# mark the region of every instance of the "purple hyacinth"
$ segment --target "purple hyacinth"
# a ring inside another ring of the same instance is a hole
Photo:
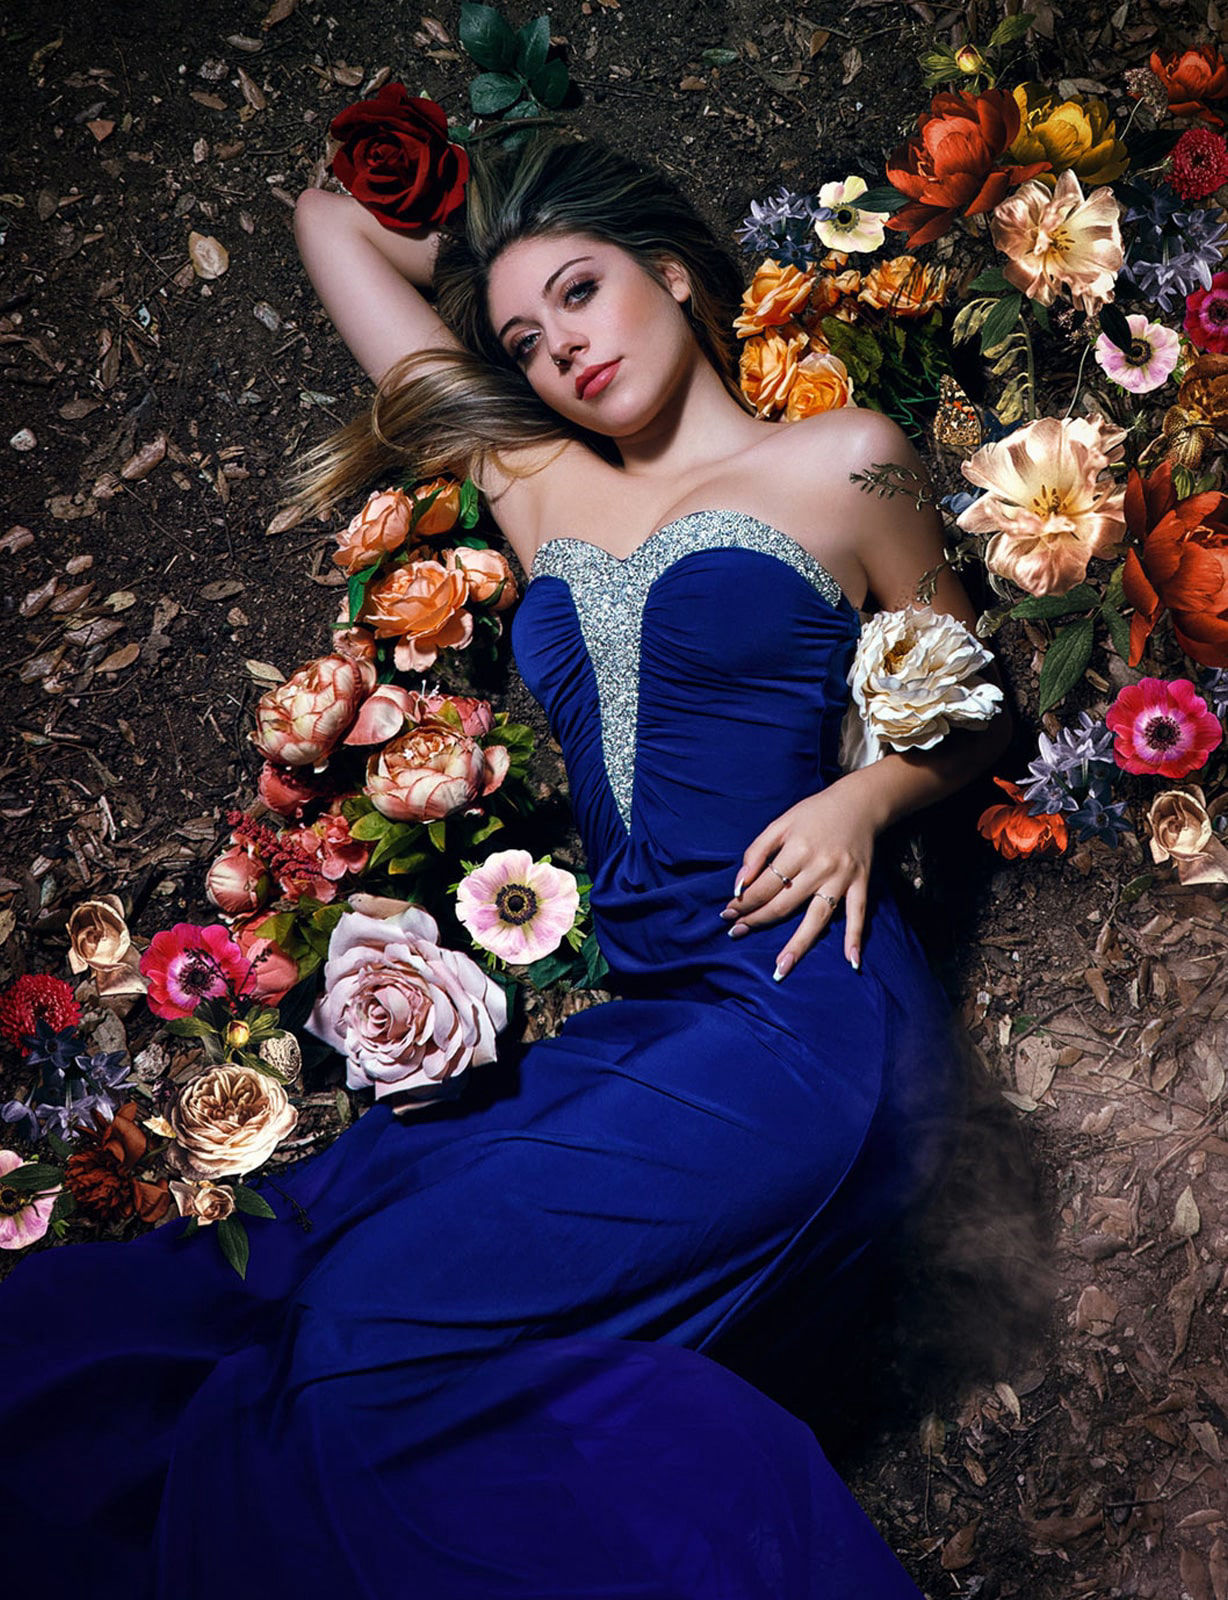
[[[1210,710],[1223,722],[1228,722],[1228,669],[1211,669],[1203,680],[1200,690],[1206,701]]]
[[[825,220],[833,214],[830,209],[820,206],[816,197],[794,192],[782,187],[776,194],[763,201],[752,201],[748,215],[735,231],[735,237],[747,252],[768,255],[787,265],[804,266],[814,258],[818,247],[812,224],[817,220]]]
[[[1029,764],[1028,777],[1020,782],[1032,815],[1076,810],[1081,795],[1103,778],[1093,770],[1098,765],[1112,771],[1114,735],[1105,724],[1084,711],[1080,712],[1074,724],[1061,729],[1055,738],[1041,732],[1038,743],[1039,755]]]
[[[1125,816],[1126,802],[1108,800],[1094,788],[1088,792],[1079,807],[1070,814],[1068,822],[1078,839],[1082,841],[1098,838],[1115,848],[1123,835],[1131,831]]]

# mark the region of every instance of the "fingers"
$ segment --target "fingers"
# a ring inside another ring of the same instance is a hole
[[[864,931],[867,906],[867,890],[865,879],[857,879],[850,885],[845,898],[846,910],[846,921],[844,945],[845,956],[854,970],[860,970],[860,955]]]
[[[773,833],[760,836],[747,848],[734,889],[733,900],[742,898],[747,887],[764,877],[764,867],[778,847],[778,841]],[[778,884],[773,875],[769,873],[765,876]]]
[[[777,957],[773,978],[778,982],[782,980],[821,935],[833,913],[826,901],[816,898],[811,903],[799,926]]]

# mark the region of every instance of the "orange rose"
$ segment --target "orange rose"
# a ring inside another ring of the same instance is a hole
[[[839,357],[827,351],[812,351],[798,365],[796,375],[789,392],[785,414],[786,420],[791,421],[849,405],[852,399],[853,384],[845,365]]]
[[[742,312],[733,325],[738,336],[743,338],[762,333],[767,327],[778,327],[800,313],[808,302],[815,276],[813,267],[802,271],[792,266],[781,266],[775,259],[768,259],[761,264],[742,299]]]
[[[1060,854],[1068,847],[1068,831],[1066,821],[1060,813],[1029,814],[1021,787],[1009,781],[994,776],[993,782],[1007,793],[1013,803],[990,806],[981,814],[977,824],[978,832],[990,842],[1006,860],[1047,853]]]
[[[1176,117],[1200,118],[1216,126],[1223,126],[1223,118],[1206,105],[1207,100],[1220,100],[1228,96],[1228,69],[1218,48],[1210,43],[1164,56],[1157,51],[1151,54],[1150,65],[1153,72],[1163,85],[1168,95],[1170,113]]]
[[[760,417],[768,417],[784,411],[800,360],[809,345],[806,333],[792,331],[792,325],[786,325],[784,330],[775,330],[747,339],[743,347],[740,362],[740,379],[742,392],[755,407]]]
[[[398,567],[368,590],[360,619],[373,628],[378,638],[400,638],[395,654],[397,668],[404,671],[424,671],[434,664],[439,648],[465,648],[472,638],[472,616],[464,609],[470,592],[464,573],[431,560],[421,560]]]
[[[516,582],[506,559],[500,552],[489,548],[459,547],[445,553],[445,564],[449,571],[462,571],[467,585],[470,599],[495,611],[501,611],[514,604],[518,597]]]
[[[877,264],[863,276],[858,299],[876,309],[886,310],[897,316],[909,317],[920,316],[940,306],[945,296],[947,281],[947,269],[922,264],[912,255],[903,255]]]
[[[854,269],[832,274],[825,274],[816,280],[812,302],[819,317],[833,314],[846,321],[856,320],[857,312],[855,302],[863,281],[861,273]]]
[[[340,537],[332,560],[346,571],[352,573],[377,563],[383,556],[397,550],[405,542],[410,530],[413,508],[409,497],[399,489],[374,492]]]
[[[1166,461],[1144,480],[1135,470],[1130,472],[1124,499],[1127,525],[1142,548],[1129,550],[1122,575],[1125,599],[1136,611],[1131,623],[1129,665],[1138,665],[1148,638],[1165,608],[1171,612],[1177,643],[1190,658],[1208,668],[1228,668],[1228,496],[1215,490],[1178,500],[1172,482],[1172,465]]]
[[[414,512],[412,532],[416,535],[427,538],[450,533],[459,518],[461,484],[452,478],[440,477],[414,487],[409,496]],[[418,509],[430,501],[425,510]]]

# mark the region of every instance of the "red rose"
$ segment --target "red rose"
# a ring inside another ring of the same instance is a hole
[[[467,152],[448,141],[444,109],[428,98],[411,98],[402,83],[387,83],[377,96],[351,104],[334,118],[329,132],[342,144],[333,157],[332,169],[339,182],[385,226],[395,231],[409,232],[442,222],[461,205],[470,167]]]

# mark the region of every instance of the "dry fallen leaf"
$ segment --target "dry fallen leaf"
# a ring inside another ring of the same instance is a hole
[[[86,126],[97,141],[101,142],[110,136],[114,131],[116,124],[111,120],[100,118],[86,122]]]
[[[1191,1186],[1187,1185],[1179,1197],[1175,1206],[1172,1230],[1178,1237],[1191,1238],[1197,1234],[1201,1226],[1201,1216]]]
[[[842,57],[842,86],[848,86],[860,72],[863,66],[863,56],[857,45],[853,44],[847,48]]]
[[[134,664],[140,656],[140,646],[133,641],[108,654],[98,665],[97,671],[106,673],[122,671]]]
[[[145,478],[165,457],[167,452],[167,438],[165,432],[159,432],[154,438],[127,460],[121,469],[121,477],[128,481],[138,481]]]
[[[1119,1305],[1112,1296],[1094,1286],[1088,1286],[1081,1293],[1073,1317],[1075,1327],[1078,1331],[1100,1336],[1106,1335],[1111,1329],[1119,1311]]]
[[[133,592],[125,590],[117,590],[108,595],[102,603],[108,610],[117,613],[125,610],[136,604],[137,596]]]
[[[7,554],[14,554],[34,543],[34,533],[28,528],[21,525],[13,525],[0,539],[0,553]]]
[[[276,667],[269,663],[257,660],[249,659],[244,663],[249,674],[256,682],[271,685],[275,685],[285,681],[284,676]]]
[[[967,1523],[946,1540],[942,1548],[941,1561],[942,1568],[947,1571],[956,1571],[970,1565],[973,1559],[973,1549],[980,1518],[978,1517]]]
[[[274,0],[273,4],[261,23],[262,28],[267,30],[290,17],[296,9],[297,0]]]
[[[247,103],[253,110],[258,111],[265,109],[267,102],[266,96],[260,87],[241,66],[238,70],[238,75],[242,92]]]
[[[188,247],[193,269],[198,277],[208,280],[219,278],[227,271],[230,263],[228,251],[216,238],[193,231],[189,234]]]
[[[283,508],[275,514],[266,527],[265,532],[266,536],[273,536],[289,531],[301,523],[306,513],[305,507],[300,504],[292,504]]]
[[[204,586],[200,592],[202,600],[211,601],[216,601],[230,598],[244,591],[245,585],[242,581],[235,579],[225,579],[213,582]]]
[[[815,28],[812,33],[809,42],[809,54],[812,59],[825,47],[831,36],[830,30],[823,28]]]

